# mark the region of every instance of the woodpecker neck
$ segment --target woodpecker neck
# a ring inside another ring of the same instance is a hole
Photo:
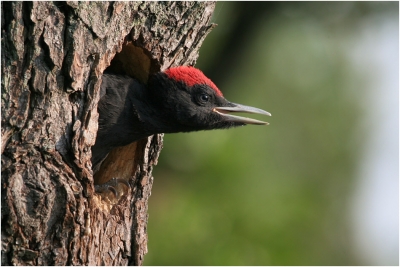
[[[163,73],[156,73],[150,77],[148,86],[146,87],[135,80],[130,78],[123,80],[117,84],[113,83],[113,87],[119,89],[107,91],[108,100],[107,103],[124,103],[124,105],[117,105],[112,107],[111,113],[109,108],[107,112],[102,112],[106,115],[99,119],[99,127],[106,125],[111,128],[106,131],[102,131],[104,135],[108,135],[108,140],[115,139],[111,141],[115,144],[117,142],[121,145],[128,144],[136,140],[158,133],[173,133],[183,131],[175,126],[175,124],[170,112],[173,108],[167,96],[170,89]],[[113,135],[114,129],[118,129],[121,133]],[[108,80],[116,76],[109,75]],[[111,118],[115,120],[113,123],[110,123]],[[108,123],[101,123],[104,119]],[[104,111],[107,108],[103,107]]]
[[[135,80],[129,77],[110,74],[104,74],[100,94],[102,97],[98,104],[99,120],[99,128],[95,144],[92,148],[93,157],[92,160],[94,170],[97,170],[101,162],[109,152],[112,149],[119,146],[123,146],[152,134],[152,130],[145,127],[144,116],[139,111],[146,105],[146,87]]]

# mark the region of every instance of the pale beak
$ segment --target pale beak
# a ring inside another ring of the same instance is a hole
[[[237,116],[229,114],[227,113],[234,112],[238,112],[249,113],[266,115],[270,116],[272,115],[268,112],[261,109],[256,108],[248,106],[232,103],[235,106],[229,107],[217,107],[213,109],[213,111],[224,117],[226,121],[237,122],[247,124],[263,125],[267,125],[270,123],[262,121],[244,117]]]

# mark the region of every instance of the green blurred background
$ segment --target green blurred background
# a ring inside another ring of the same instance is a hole
[[[155,180],[149,208],[148,243],[149,252],[145,258],[145,265],[399,265],[399,159],[398,154],[399,138],[399,6],[398,2],[217,2],[212,22],[219,24],[205,40],[196,66],[215,82],[230,101],[262,108],[272,113],[272,117],[252,116],[270,122],[270,126],[247,126],[234,129],[171,135],[164,136],[164,147],[154,171]]]

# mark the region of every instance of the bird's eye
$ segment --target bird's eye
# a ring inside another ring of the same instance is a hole
[[[197,89],[194,94],[193,96],[193,100],[197,105],[201,106],[205,106],[209,104],[213,100],[213,96],[204,90],[205,89],[201,87],[199,88],[195,88]]]
[[[210,98],[211,97],[207,94],[201,94],[200,96],[200,100],[205,103],[206,102],[208,102]]]

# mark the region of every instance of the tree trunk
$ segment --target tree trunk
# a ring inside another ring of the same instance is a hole
[[[2,48],[1,107],[2,217],[2,265],[141,265],[147,250],[147,202],[150,195],[153,179],[151,172],[162,147],[162,135],[155,135],[112,151],[94,178],[91,166],[91,146],[95,144],[98,117],[97,108],[102,74],[107,68],[114,72],[127,74],[146,83],[149,74],[177,65],[193,65],[197,59],[199,46],[213,26],[210,22],[215,3],[208,2],[1,2]],[[113,199],[95,192],[94,183],[101,184],[115,177],[122,179],[130,183],[130,188],[122,197]]]

